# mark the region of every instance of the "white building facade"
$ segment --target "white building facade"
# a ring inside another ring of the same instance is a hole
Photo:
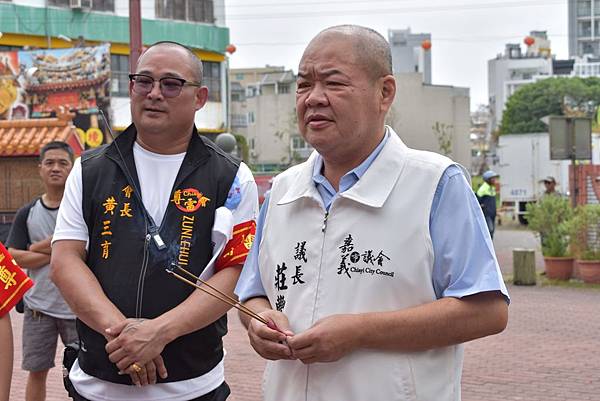
[[[417,72],[422,74],[424,83],[432,84],[432,61],[431,48],[424,48],[423,43],[428,41],[431,46],[431,35],[427,33],[412,34],[410,28],[407,29],[400,29],[396,30],[392,29],[388,31],[388,40],[390,44],[394,74],[411,73]]]
[[[405,74],[395,74],[397,85],[396,97],[386,122],[391,125],[407,146],[417,149],[433,151],[450,157],[467,168],[471,169],[471,152],[470,129],[471,125],[470,116],[470,94],[468,88],[425,84],[420,73],[409,73]]]
[[[248,148],[248,161],[256,172],[278,172],[292,165],[303,161],[310,155],[312,148],[303,139],[298,131],[295,107],[296,77],[293,71],[278,67],[267,66],[259,68],[231,69],[229,72],[231,89],[231,132],[245,137]]]
[[[550,51],[550,44],[544,32],[535,32],[535,37],[533,31],[531,37],[536,41],[545,41],[544,47],[533,49],[528,49],[523,55],[520,44],[506,44],[504,55],[500,54],[494,59],[488,61],[488,98],[490,109],[490,128],[493,132],[500,126],[505,105],[508,99],[516,90],[522,86],[553,75],[553,62]]]

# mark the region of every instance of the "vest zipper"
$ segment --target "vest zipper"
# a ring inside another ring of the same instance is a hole
[[[325,215],[324,216],[323,222],[322,229],[321,228],[322,233],[325,233],[327,227],[327,223],[329,212],[330,211],[326,211]]]
[[[322,267],[324,251],[325,247],[325,237],[328,219],[330,211],[326,210],[324,215],[323,222],[321,229],[322,235],[322,243],[320,255],[319,267],[319,271],[317,281],[317,285],[315,298],[315,302],[313,307],[313,311],[311,319],[311,325],[314,324],[317,300],[320,284],[320,279]],[[306,385],[305,392],[305,399],[308,400],[310,368],[310,365],[307,365]],[[331,210],[332,205],[330,205]]]
[[[140,275],[138,280],[138,284],[136,300],[136,318],[140,318],[142,313],[143,296],[144,288],[145,274],[147,269],[148,261],[148,246],[152,236],[147,232],[144,243],[144,252],[141,270]]]

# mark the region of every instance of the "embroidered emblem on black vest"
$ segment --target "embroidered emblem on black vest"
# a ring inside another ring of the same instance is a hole
[[[188,189],[179,190],[179,189],[174,192],[172,201],[180,211],[188,213],[192,213],[196,211],[201,207],[206,207],[210,199],[204,196],[203,193],[194,188],[186,188]]]

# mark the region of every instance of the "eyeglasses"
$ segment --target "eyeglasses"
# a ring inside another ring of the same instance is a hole
[[[160,87],[160,91],[165,98],[173,98],[179,96],[184,86],[188,86],[201,87],[202,85],[196,82],[186,81],[185,79],[173,77],[163,77],[158,80]],[[150,76],[142,74],[129,74],[129,80],[133,83],[132,90],[138,94],[144,96],[151,92],[154,86],[156,80]]]

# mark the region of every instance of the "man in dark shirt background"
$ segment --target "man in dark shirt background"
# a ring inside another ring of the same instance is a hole
[[[58,335],[65,345],[77,339],[74,315],[49,276],[50,271],[51,239],[54,231],[58,210],[63,194],[66,180],[73,165],[73,150],[64,142],[55,141],[47,144],[40,150],[40,174],[45,190],[44,194],[19,210],[12,225],[7,241],[9,251],[20,266],[25,269],[36,284],[24,297],[23,346],[22,368],[29,372],[26,390],[26,401],[41,401],[46,399],[46,381],[49,370],[54,364]]]

